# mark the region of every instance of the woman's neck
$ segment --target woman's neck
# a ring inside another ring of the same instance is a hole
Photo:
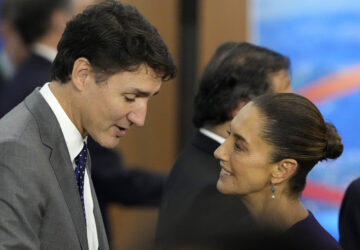
[[[271,195],[253,194],[247,196],[243,196],[242,199],[245,204],[255,220],[259,225],[268,226],[273,227],[281,231],[285,231],[298,222],[304,219],[308,216],[308,211],[303,205],[298,197],[292,197],[285,194],[277,194],[275,198],[271,198]]]

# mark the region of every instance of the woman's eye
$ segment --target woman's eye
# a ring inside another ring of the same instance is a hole
[[[242,151],[243,149],[241,145],[237,143],[234,143],[234,149],[237,151]]]

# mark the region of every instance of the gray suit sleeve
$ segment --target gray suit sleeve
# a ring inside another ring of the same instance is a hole
[[[18,142],[4,142],[0,143],[0,249],[22,249],[31,250],[40,249],[40,242],[39,238],[43,203],[41,200],[39,185],[37,179],[42,174],[37,172],[35,167],[36,163],[35,155],[32,150],[22,145]]]

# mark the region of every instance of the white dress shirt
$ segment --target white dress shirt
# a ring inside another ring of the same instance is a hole
[[[199,130],[201,133],[214,140],[221,144],[223,144],[225,142],[225,138],[222,137],[204,128],[200,128]]]
[[[66,143],[69,154],[74,170],[76,169],[75,159],[82,149],[84,142],[86,142],[87,138],[82,138],[81,134],[65,112],[56,98],[51,91],[49,87],[49,83],[46,83],[40,90],[40,92],[46,101],[49,105],[56,117],[58,121]],[[91,193],[88,171],[88,169],[86,169],[84,180],[84,197],[86,220],[87,228],[87,235],[89,250],[98,250],[98,238],[96,224],[93,209],[93,201]],[[75,179],[75,173],[74,176]]]
[[[57,50],[53,48],[43,44],[39,43],[35,43],[32,47],[32,51],[36,54],[48,60],[48,61],[52,63],[54,60],[56,56],[57,52]]]

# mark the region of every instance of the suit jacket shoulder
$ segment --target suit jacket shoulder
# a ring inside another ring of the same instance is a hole
[[[5,131],[0,136],[0,198],[0,248],[7,249],[11,246],[16,246],[16,249],[88,249],[85,222],[71,162],[61,130],[54,115],[40,93],[36,90],[23,102],[0,120],[0,131]],[[100,214],[95,217],[99,230],[99,239],[100,249],[108,249]]]

